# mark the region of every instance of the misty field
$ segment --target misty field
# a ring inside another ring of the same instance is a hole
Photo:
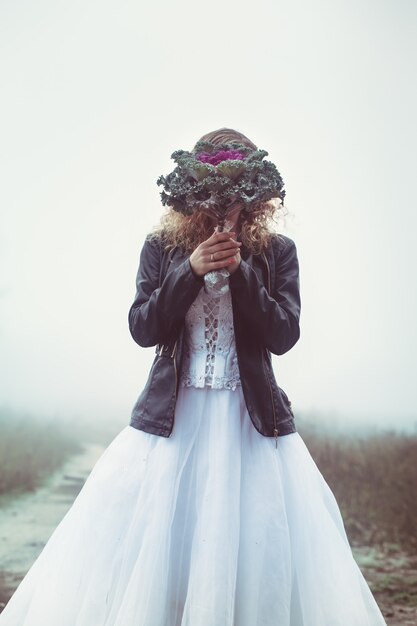
[[[412,553],[417,555],[417,436],[408,436],[390,432],[383,432],[365,436],[333,435],[313,427],[299,420],[298,429],[320,470],[334,493],[342,512],[349,539],[359,545],[395,544]],[[62,420],[45,420],[0,409],[0,496],[33,490],[71,455],[79,452],[87,441],[107,445],[122,425]]]
[[[82,447],[77,436],[68,429],[68,424],[58,421],[48,421],[18,413],[5,409],[0,409],[0,496],[3,500],[7,496],[33,490],[42,484],[43,480],[59,467],[71,455],[80,451]]]
[[[392,432],[382,432],[359,436],[336,434],[317,429],[299,419],[297,427],[311,454],[334,494],[341,510],[347,533],[355,556],[390,626],[417,624],[417,610],[417,436],[407,436]],[[69,459],[75,457],[89,443],[105,447],[125,424],[70,420],[47,420],[0,409],[0,505],[6,503],[22,493],[34,491]],[[0,583],[0,610],[13,591],[3,586],[3,597]]]
[[[336,497],[343,516],[347,534],[352,542],[362,545],[395,544],[413,554],[417,554],[417,437],[404,435],[393,432],[383,432],[366,436],[338,435],[320,434],[307,427],[299,431],[309,449],[312,456]]]
[[[334,494],[341,510],[346,530],[355,558],[369,585],[389,626],[415,626],[417,622],[417,437],[404,435],[393,432],[382,432],[366,436],[332,435],[319,433],[308,426],[299,427],[299,431],[309,449],[311,454]]]
[[[71,419],[66,418],[46,419],[39,415],[26,414],[0,407],[0,505],[18,494],[35,490],[56,470],[62,466],[68,458],[82,451],[86,444],[92,443],[107,445],[115,434],[126,424],[102,422],[98,420],[77,418]]]

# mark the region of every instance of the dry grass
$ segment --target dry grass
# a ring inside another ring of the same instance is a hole
[[[81,446],[75,435],[71,434],[68,424],[58,421],[53,422],[18,413],[5,409],[0,409],[0,496],[34,490],[50,473],[56,469],[72,454],[81,450]]]
[[[362,545],[395,544],[413,554],[417,554],[417,436],[400,434],[387,431],[371,435],[363,436],[318,434],[311,427],[305,426],[298,428],[320,470],[334,493],[342,513],[349,538],[353,544]]]
[[[4,502],[16,494],[35,490],[54,471],[60,467],[71,455],[81,451],[85,443],[95,443],[107,446],[112,439],[126,424],[125,422],[94,419],[89,420],[81,417],[62,419],[46,419],[39,415],[24,413],[0,407],[0,501]]]

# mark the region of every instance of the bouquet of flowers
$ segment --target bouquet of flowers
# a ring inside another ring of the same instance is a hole
[[[226,219],[231,210],[239,202],[242,206],[242,211],[251,212],[264,201],[278,197],[283,201],[285,196],[284,184],[281,176],[273,162],[263,160],[269,154],[264,150],[254,150],[235,141],[217,145],[206,141],[199,141],[192,152],[177,149],[170,157],[177,163],[175,169],[166,176],[161,175],[156,182],[164,188],[160,195],[163,205],[168,205],[185,215],[190,215],[196,211],[202,211],[217,219],[218,229],[222,230]]]
[[[164,187],[161,196],[162,203],[185,215],[190,215],[196,211],[204,212],[214,218],[217,223],[216,231],[230,230],[231,224],[226,220],[236,209],[239,204],[242,212],[251,212],[268,200],[279,197],[283,203],[285,195],[284,184],[281,176],[273,162],[263,160],[269,154],[265,150],[253,149],[237,142],[215,144],[205,141],[199,141],[192,152],[177,149],[171,156],[176,164],[175,169],[166,176],[160,175],[156,184]],[[206,289],[222,293],[228,290],[228,282],[229,272],[225,269],[208,272],[205,276]]]

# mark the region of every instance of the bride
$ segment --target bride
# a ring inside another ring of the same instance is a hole
[[[149,377],[134,406],[130,420],[102,454],[77,497],[0,615],[0,626],[384,626],[384,618],[352,554],[338,504],[297,430],[291,402],[276,382],[270,355],[287,353],[300,338],[299,266],[294,240],[273,231],[271,223],[285,192],[279,171],[248,138],[232,129],[220,129],[202,137],[191,152],[174,152],[177,167],[169,176],[160,178],[162,203],[169,206],[158,227],[144,240],[136,282],[136,294],[128,316],[130,332],[139,346],[157,346]]]

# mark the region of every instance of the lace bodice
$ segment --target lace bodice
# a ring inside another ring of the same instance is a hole
[[[184,386],[203,387],[207,385],[217,389],[223,388],[234,389],[240,384],[240,377],[236,353],[233,322],[233,312],[230,291],[221,295],[208,293],[203,287],[186,314],[185,323],[185,337],[184,354],[181,371],[180,384]]]

